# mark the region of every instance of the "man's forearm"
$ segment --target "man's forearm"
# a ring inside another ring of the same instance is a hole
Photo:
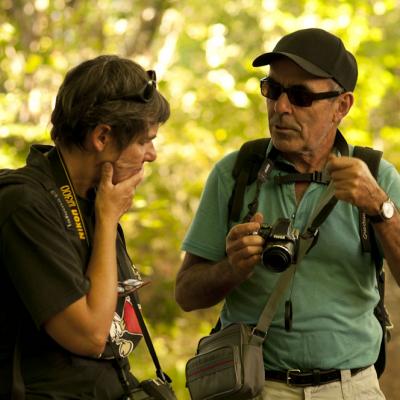
[[[384,255],[388,265],[398,285],[400,286],[400,215],[398,212],[388,221],[374,224],[374,229],[378,237],[380,242],[383,249]]]
[[[229,292],[243,280],[243,277],[234,273],[234,270],[226,258],[217,263],[205,262],[200,262],[180,271],[177,277],[175,294],[176,300],[183,310],[188,311],[214,306],[224,299]]]

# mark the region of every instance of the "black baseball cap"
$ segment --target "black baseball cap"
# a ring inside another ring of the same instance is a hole
[[[338,83],[347,91],[353,91],[356,85],[358,73],[357,63],[355,58],[350,52],[346,50],[341,39],[334,35],[322,29],[316,28],[309,28],[296,31],[281,38],[276,45],[272,52],[265,53],[259,56],[253,61],[252,66],[257,67],[267,65],[278,58],[283,56],[287,57],[297,64],[303,69],[312,74],[318,77],[332,78]]]

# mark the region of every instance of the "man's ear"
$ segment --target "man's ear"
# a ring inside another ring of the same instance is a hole
[[[88,138],[89,143],[88,144],[92,149],[98,152],[102,152],[108,146],[113,142],[113,138],[111,134],[111,127],[106,124],[99,124],[89,133]]]
[[[354,97],[352,92],[345,92],[339,96],[337,105],[337,109],[334,116],[334,122],[338,123],[347,115],[351,108],[354,102]]]

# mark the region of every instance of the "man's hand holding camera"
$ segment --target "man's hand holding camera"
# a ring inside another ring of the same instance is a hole
[[[252,234],[259,231],[263,222],[263,215],[260,213],[256,213],[252,218],[250,222],[236,225],[229,232],[226,239],[226,252],[229,263],[232,267],[241,277],[246,278],[250,275],[257,263],[259,263],[264,244],[264,240],[259,234]]]

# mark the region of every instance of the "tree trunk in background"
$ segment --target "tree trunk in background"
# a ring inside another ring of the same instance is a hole
[[[386,267],[387,274],[386,272],[386,297],[385,302],[391,317],[394,327],[391,332],[393,337],[387,346],[387,363],[385,371],[380,380],[381,386],[387,400],[395,400],[400,398],[400,381],[398,378],[398,371],[400,356],[400,315],[399,311],[400,303],[400,289],[397,285],[394,279]]]
[[[134,36],[130,37],[125,46],[125,55],[128,57],[139,54],[144,55],[154,54],[153,53],[152,43],[159,34],[159,30],[163,15],[166,10],[170,5],[170,0],[152,0],[143,2],[144,9],[139,18],[139,26]],[[151,15],[146,14],[146,10],[152,10],[148,11]]]

